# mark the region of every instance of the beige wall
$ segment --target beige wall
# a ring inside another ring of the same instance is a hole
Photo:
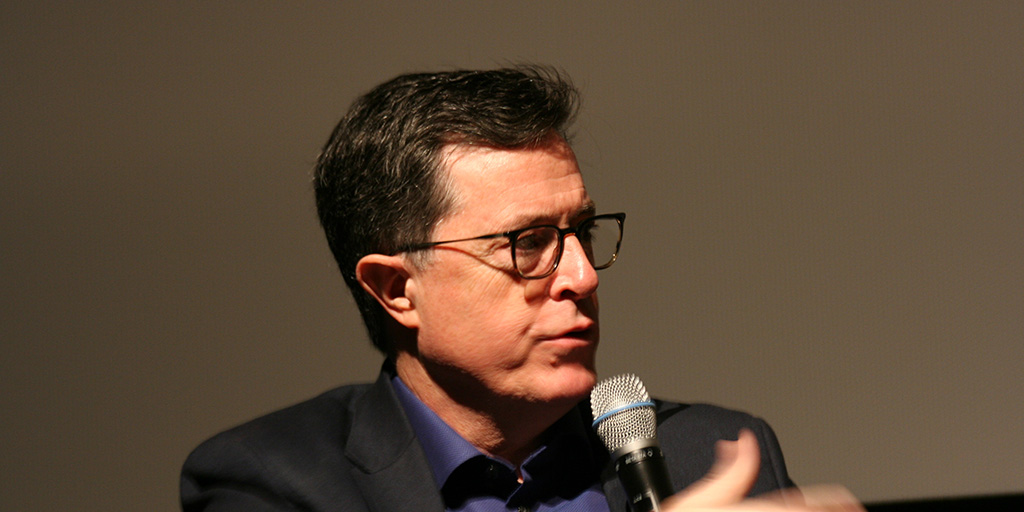
[[[604,323],[601,373],[636,371],[659,396],[731,405],[766,417],[779,432],[794,478],[803,483],[840,481],[867,500],[1022,490],[1024,376],[1024,5],[1019,2],[772,2],[506,3],[484,8],[472,3],[414,3],[405,8],[276,2],[71,3],[5,2],[0,9],[0,282],[2,286],[0,510],[175,510],[179,463],[197,442],[219,430],[341,383],[371,379],[379,366],[316,225],[309,184],[310,162],[354,95],[399,72],[526,60],[554,64],[570,72],[586,95],[576,146],[592,193],[604,209],[629,212],[623,260],[601,276]]]

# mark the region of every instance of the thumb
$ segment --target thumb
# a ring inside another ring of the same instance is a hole
[[[756,438],[750,430],[742,429],[737,441],[719,441],[716,445],[716,461],[708,473],[703,478],[666,501],[666,509],[672,506],[703,507],[722,506],[736,503],[743,500],[756,481],[760,462],[760,454]]]

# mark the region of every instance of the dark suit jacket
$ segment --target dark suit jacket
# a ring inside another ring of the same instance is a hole
[[[310,400],[270,414],[220,434],[198,446],[186,460],[181,477],[181,498],[184,511],[267,511],[274,510],[410,512],[444,511],[444,506],[427,461],[390,383],[391,372],[385,370],[375,383],[339,387]],[[704,475],[713,463],[715,441],[735,438],[742,427],[756,433],[763,457],[759,476],[751,495],[792,485],[774,434],[765,422],[746,414],[707,405],[688,405],[658,401],[658,438],[668,462],[673,483],[680,490]],[[612,512],[626,511],[626,496],[610,470],[601,478]],[[585,403],[569,414],[582,414],[589,425],[589,403]],[[607,453],[594,438],[595,447],[607,461]]]

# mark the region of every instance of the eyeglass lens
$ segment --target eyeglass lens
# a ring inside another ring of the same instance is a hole
[[[543,275],[553,270],[560,256],[564,240],[557,228],[546,226],[524,230],[515,240],[515,264],[519,272],[526,277]],[[584,250],[590,263],[597,269],[605,268],[614,261],[620,238],[620,227],[616,218],[593,218],[585,221],[579,226],[576,236]]]

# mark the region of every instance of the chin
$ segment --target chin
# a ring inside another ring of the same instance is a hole
[[[568,364],[556,369],[556,373],[548,382],[547,390],[551,392],[550,397],[552,401],[570,400],[574,403],[584,399],[595,385],[597,380],[596,373],[592,365]]]

